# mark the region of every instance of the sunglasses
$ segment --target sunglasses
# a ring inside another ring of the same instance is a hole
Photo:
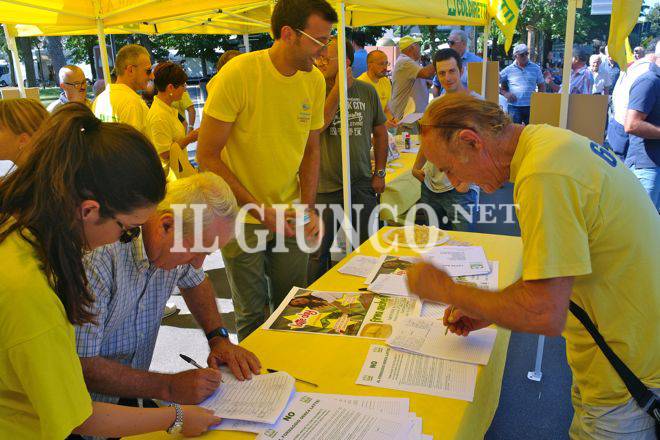
[[[86,81],[79,81],[75,82],[64,82],[64,84],[75,87],[76,88],[81,88],[87,84]]]
[[[115,217],[114,219],[121,229],[121,234],[119,240],[121,243],[126,244],[131,242],[139,236],[141,232],[141,228],[138,226],[131,228],[127,228],[118,220]]]
[[[298,32],[305,36],[323,48],[326,48],[331,44],[332,40],[331,38],[328,38],[328,42],[324,43],[308,34],[302,30],[300,29],[295,29],[297,33]]]
[[[152,72],[153,68],[151,67],[149,68],[144,69],[145,73],[148,75],[150,75]],[[139,67],[138,65],[137,65],[132,65],[130,66]]]

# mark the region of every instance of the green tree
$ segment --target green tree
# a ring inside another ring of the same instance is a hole
[[[85,35],[83,36],[70,36],[65,39],[64,44],[65,49],[67,50],[71,59],[74,64],[85,63],[89,64],[91,68],[93,79],[98,78],[94,61],[94,46],[98,45],[98,40],[96,36]]]
[[[643,38],[654,37],[660,36],[660,4],[656,4],[656,5],[649,9],[645,16],[646,23]]]

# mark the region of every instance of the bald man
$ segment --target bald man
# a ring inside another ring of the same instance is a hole
[[[84,103],[89,106],[90,102],[87,98],[86,94],[87,90],[87,81],[82,69],[74,65],[68,65],[61,67],[58,74],[59,80],[59,84],[62,91],[58,99],[49,104],[47,108],[48,112],[52,112],[60,106],[69,102],[79,102]]]
[[[387,77],[390,63],[385,53],[379,50],[374,50],[368,53],[366,60],[367,64],[367,70],[361,75],[357,79],[364,81],[373,85],[378,93],[382,107],[387,119],[386,125],[388,128],[397,126],[397,122],[388,106],[392,91],[392,86],[389,78]]]

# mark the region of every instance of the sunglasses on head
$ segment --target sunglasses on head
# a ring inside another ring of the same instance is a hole
[[[120,221],[115,218],[114,219],[121,229],[121,234],[119,240],[121,243],[125,244],[129,243],[135,239],[139,236],[141,232],[141,228],[138,226],[130,228],[126,228]]]

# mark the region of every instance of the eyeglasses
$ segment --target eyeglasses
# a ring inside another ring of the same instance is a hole
[[[458,41],[450,40],[448,40],[447,43],[450,47],[458,43]]]
[[[329,63],[330,61],[334,61],[338,60],[338,57],[327,57],[322,56],[315,58],[314,61],[317,66],[321,65],[325,65]]]
[[[323,48],[326,48],[331,44],[332,40],[329,36],[328,38],[328,42],[324,43],[308,34],[300,29],[295,29],[295,30],[308,38]]]
[[[388,61],[384,61],[380,62],[371,62],[367,64],[375,64],[379,66],[389,67],[390,66],[390,62]]]
[[[127,228],[118,220],[115,217],[114,219],[121,229],[121,234],[119,240],[121,243],[126,244],[131,242],[139,236],[141,232],[141,228],[138,226],[131,228]]]
[[[75,82],[64,82],[64,84],[75,87],[76,88],[81,88],[87,84],[86,81],[79,81]]]
[[[144,69],[145,73],[148,75],[150,75],[151,74],[153,69],[152,68],[151,66],[150,68],[148,68]],[[130,65],[136,67],[141,67],[138,65]]]
[[[525,57],[529,55],[529,53],[527,52],[522,53],[518,54],[518,56]]]

